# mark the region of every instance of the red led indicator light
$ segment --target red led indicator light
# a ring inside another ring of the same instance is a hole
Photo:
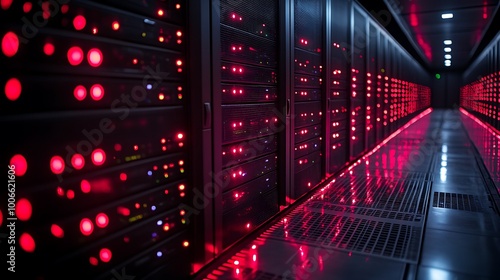
[[[67,56],[69,62],[72,66],[76,66],[80,64],[83,61],[84,57],[83,51],[80,47],[74,46],[75,47],[71,47],[68,51]]]
[[[1,6],[3,10],[5,10],[9,9],[13,1],[14,0],[0,0],[0,6]]]
[[[109,223],[109,219],[107,215],[103,213],[99,213],[96,217],[96,225],[101,228],[102,228],[106,227]]]
[[[109,249],[105,248],[102,248],[99,253],[99,258],[100,256],[101,261],[105,262],[109,262],[110,261],[112,257],[112,253]]]
[[[126,181],[127,179],[127,175],[125,173],[121,173],[120,176],[119,175],[121,181]]]
[[[18,219],[22,221],[26,221],[30,219],[32,214],[32,206],[29,200],[22,198],[23,199],[18,200],[16,204],[15,212]]]
[[[76,30],[80,30],[84,29],[86,25],[86,21],[85,17],[81,15],[77,15],[74,19],[73,21],[73,25]]]
[[[32,3],[30,2],[25,2],[23,5],[23,9],[24,13],[29,13],[31,11],[32,7]]]
[[[80,230],[83,235],[88,236],[93,233],[94,227],[94,226],[91,220],[87,218],[85,218],[81,220],[80,225]]]
[[[75,192],[72,190],[68,190],[66,194],[68,199],[70,200],[74,199],[75,195]]]
[[[74,154],[71,159],[72,166],[76,169],[79,170],[83,168],[85,164],[85,160],[83,156],[80,154]]]
[[[63,158],[59,156],[53,156],[50,161],[50,165],[51,171],[55,174],[60,174],[64,171],[65,167],[65,164]]]
[[[64,15],[65,14],[69,11],[69,6],[66,4],[65,4],[61,6],[61,11]]]
[[[97,266],[98,264],[98,259],[94,257],[90,257],[89,259],[89,263],[94,266]]]
[[[163,16],[164,15],[164,11],[161,9],[160,8],[157,12],[158,16]]]
[[[116,31],[117,30],[119,30],[120,26],[119,22],[115,21],[112,23],[112,29]]]
[[[36,246],[33,238],[30,234],[26,233],[24,233],[20,236],[19,241],[20,245],[23,250],[30,253],[34,252]]]
[[[20,96],[22,91],[22,86],[20,81],[16,78],[12,78],[8,80],[5,86],[5,92],[6,96],[9,100],[13,101],[17,100]]]
[[[93,164],[97,166],[101,165],[105,162],[106,158],[106,156],[105,152],[101,149],[97,149],[93,151],[91,156]]]
[[[18,51],[19,47],[19,39],[17,35],[13,32],[7,32],[2,39],[2,52],[3,52],[5,56],[10,57],[14,56]]]
[[[82,180],[80,184],[81,190],[84,193],[90,193],[91,191],[91,185],[89,181],[87,180]]]
[[[92,48],[94,49],[89,50],[87,57],[88,63],[89,61],[90,66],[95,67],[97,67],[101,65],[103,60],[103,56],[102,52],[98,49],[96,48]]]
[[[180,4],[176,4],[176,9],[180,9],[181,7],[181,5]]]
[[[19,154],[17,154],[13,156],[10,161],[10,165],[14,165],[15,167],[15,175],[18,176],[22,176],[26,173],[28,165],[26,160],[25,157]]]
[[[176,62],[177,66],[181,66],[183,63],[181,60],[177,60]]]
[[[189,246],[189,242],[188,241],[184,241],[183,244],[184,247],[188,247]]]
[[[74,90],[74,97],[79,101],[81,101],[85,99],[87,95],[87,91],[85,87],[81,85],[78,85]]]
[[[179,139],[183,139],[184,135],[182,133],[178,133],[177,138]]]
[[[55,52],[55,48],[53,44],[51,43],[46,43],[44,46],[43,50],[46,55],[48,56],[52,56],[54,53]]]
[[[90,95],[93,100],[98,101],[102,99],[104,95],[104,90],[103,86],[99,84],[96,84],[92,86],[90,90]]]
[[[63,229],[59,226],[55,224],[52,224],[51,227],[51,231],[52,235],[58,238],[62,238],[64,237],[64,233]]]
[[[0,211],[0,226],[2,226],[3,222],[3,215],[1,209]]]
[[[182,32],[181,31],[177,31],[176,34],[179,38],[180,37],[182,36]]]

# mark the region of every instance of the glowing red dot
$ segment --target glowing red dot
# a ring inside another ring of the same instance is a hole
[[[2,226],[3,222],[3,214],[0,208],[0,226]]]
[[[12,101],[13,101],[17,100],[20,96],[22,91],[22,86],[20,82],[17,78],[12,78],[8,80],[5,86],[5,94],[8,99]]]
[[[10,165],[14,165],[15,167],[15,175],[18,176],[22,176],[26,173],[28,165],[26,160],[23,155],[17,154],[13,156],[10,161]]]
[[[72,190],[68,190],[66,194],[68,199],[72,200],[72,198],[73,200],[75,196],[75,192]]]
[[[29,200],[23,198],[19,200],[18,200],[16,204],[15,212],[18,219],[24,221],[26,221],[30,219],[32,214],[32,206]]]
[[[184,241],[183,244],[184,247],[188,247],[189,246],[189,242],[188,241]]]
[[[127,179],[127,175],[125,173],[121,173],[120,176],[119,175],[121,181],[126,181]]]
[[[164,11],[161,9],[159,9],[157,13],[159,16],[163,16],[164,15]]]
[[[94,230],[94,226],[91,220],[87,218],[85,218],[81,220],[80,225],[80,230],[83,235],[87,236],[91,234],[92,234],[93,230]]]
[[[180,37],[182,36],[182,32],[181,31],[177,31],[176,34],[179,38]]]
[[[9,9],[13,1],[14,0],[0,0],[0,6],[3,7],[1,8],[5,10]]]
[[[122,148],[121,144],[115,144],[114,147],[115,151],[121,151],[122,149]]]
[[[71,47],[68,51],[67,56],[69,62],[72,66],[76,66],[80,64],[83,60],[84,56],[83,51],[80,47],[74,46],[75,47]]]
[[[19,241],[20,245],[23,250],[30,253],[34,252],[36,246],[33,238],[30,234],[26,233],[24,233],[20,236]]]
[[[61,187],[57,187],[56,191],[59,196],[64,196],[64,191]]]
[[[65,14],[68,12],[69,8],[70,7],[66,4],[65,4],[61,6],[61,11],[64,15]]]
[[[98,259],[94,257],[90,257],[89,259],[89,263],[94,266],[97,266],[98,264]]]
[[[50,165],[51,171],[55,174],[60,174],[64,171],[65,167],[65,164],[63,158],[59,156],[53,156],[50,161]]]
[[[125,216],[129,216],[130,214],[130,209],[129,209],[125,207],[120,206],[118,207],[117,208],[117,213],[122,215]]]
[[[63,229],[59,226],[55,224],[52,224],[51,227],[51,231],[52,235],[53,235],[58,238],[62,238],[64,237],[64,233]]]
[[[82,180],[80,184],[81,190],[84,193],[90,193],[91,191],[91,185],[89,181],[87,180]]]
[[[92,86],[90,90],[90,95],[93,100],[98,101],[102,99],[104,95],[104,90],[103,86],[99,84],[96,84]]]
[[[100,250],[99,254],[101,261],[105,262],[109,262],[110,261],[112,257],[112,253],[109,249],[105,248],[104,248]]]
[[[101,149],[97,149],[93,151],[91,156],[92,160],[93,163],[98,166],[103,164],[104,163],[106,159],[106,155],[104,151]]]
[[[95,48],[90,50],[89,51],[87,57],[89,63],[91,67],[96,67],[100,66],[103,60],[103,55],[101,51],[99,49]]]
[[[96,217],[96,225],[101,228],[102,228],[106,227],[109,223],[109,219],[107,215],[103,213],[99,213]]]
[[[184,63],[180,60],[177,60],[176,64],[179,66],[180,66]]]
[[[180,9],[181,7],[181,5],[180,4],[176,4],[176,9]]]
[[[83,168],[85,164],[85,160],[83,156],[80,154],[74,154],[71,159],[72,166],[76,169],[79,170]]]
[[[119,22],[115,21],[112,23],[112,29],[116,31],[117,30],[121,27],[120,26]]]
[[[46,55],[49,56],[53,55],[55,51],[55,48],[53,44],[51,43],[46,43],[44,46],[43,50]]]
[[[181,133],[180,132],[177,136],[178,139],[183,139],[184,135]]]
[[[32,3],[30,2],[25,2],[23,5],[23,9],[24,13],[29,13],[31,11],[32,7]]]
[[[79,101],[81,101],[85,99],[87,95],[87,91],[85,87],[81,85],[79,85],[75,87],[74,92],[74,97]]]
[[[2,50],[5,56],[10,57],[14,56],[18,51],[19,47],[19,41],[18,37],[15,33],[11,32],[7,32],[2,39]]]
[[[85,17],[81,15],[77,15],[74,19],[73,21],[73,25],[76,30],[82,30],[86,25],[86,21]]]

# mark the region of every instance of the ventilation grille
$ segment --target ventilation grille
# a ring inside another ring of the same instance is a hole
[[[480,212],[482,209],[482,207],[477,196],[468,194],[451,193],[443,192],[434,192],[433,203],[433,207],[440,208],[460,210],[474,212]]]

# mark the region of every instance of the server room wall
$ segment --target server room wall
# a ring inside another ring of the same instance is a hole
[[[0,226],[6,231],[7,218],[16,218],[16,261],[19,273],[40,279],[51,279],[69,275],[65,271],[90,279],[109,279],[124,274],[147,280],[169,275],[173,279],[187,278],[205,264],[279,212],[371,149],[417,114],[431,105],[430,76],[358,3],[338,0],[282,0],[142,1],[122,0],[74,1],[1,1],[0,13],[2,48],[0,55],[2,94],[0,98],[0,125],[9,135],[2,138],[2,164],[15,167],[15,188],[3,189],[3,194],[16,193],[12,204],[0,203]]]
[[[460,105],[460,89],[462,82],[462,72],[439,72],[440,77],[439,79],[435,78],[433,79],[431,88],[433,93],[432,98],[432,108],[455,108]]]
[[[500,118],[498,101],[500,101],[500,64],[499,60],[500,54],[500,34],[497,35],[472,64],[463,75],[463,85],[460,89],[460,105],[481,120],[487,123],[496,129],[500,129]]]

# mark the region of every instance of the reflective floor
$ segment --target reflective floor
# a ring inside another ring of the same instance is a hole
[[[224,263],[207,275],[203,279],[432,279],[440,280],[453,279],[500,279],[500,216],[494,212],[487,193],[498,178],[498,169],[492,168],[498,161],[488,158],[484,167],[479,155],[487,156],[488,152],[475,148],[474,143],[482,145],[483,150],[495,140],[497,150],[499,138],[489,138],[487,130],[459,111],[436,110],[415,122],[365,157],[274,224],[254,240],[248,240],[239,252],[227,258]],[[493,172],[491,181],[485,170]]]

